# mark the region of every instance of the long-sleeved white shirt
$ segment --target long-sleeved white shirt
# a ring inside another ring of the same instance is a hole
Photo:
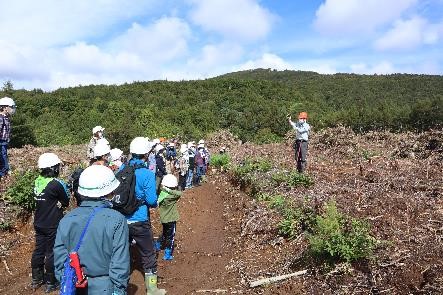
[[[303,140],[308,141],[309,134],[310,130],[311,129],[309,124],[306,122],[302,123],[298,122],[297,123],[290,121],[291,126],[296,130],[296,139],[299,140]]]

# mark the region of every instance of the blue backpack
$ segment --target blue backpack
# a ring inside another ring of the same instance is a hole
[[[76,286],[78,279],[75,268],[71,266],[71,260],[70,255],[74,253],[78,253],[80,247],[88,227],[91,221],[97,212],[107,207],[108,206],[103,207],[95,208],[89,217],[85,226],[82,232],[79,240],[76,246],[72,252],[67,255],[67,258],[64,264],[64,272],[62,277],[60,291],[60,295],[72,295],[76,294]]]

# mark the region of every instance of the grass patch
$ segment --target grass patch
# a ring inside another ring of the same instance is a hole
[[[230,163],[230,159],[229,155],[225,153],[226,154],[215,154],[211,156],[210,161],[210,165],[217,168],[223,168],[227,167]]]

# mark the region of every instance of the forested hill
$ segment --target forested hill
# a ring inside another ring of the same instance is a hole
[[[13,123],[13,147],[29,143],[38,145],[73,144],[87,142],[91,135],[91,128],[96,125],[106,126],[107,135],[113,145],[127,146],[131,138],[142,135],[151,137],[180,135],[185,138],[199,138],[220,128],[228,128],[242,139],[259,142],[271,142],[280,140],[289,129],[286,119],[288,112],[294,116],[300,111],[308,111],[309,121],[316,129],[344,124],[362,132],[373,129],[408,130],[422,130],[440,126],[443,121],[443,76],[417,75],[363,75],[345,74],[323,75],[312,72],[278,71],[259,69],[233,73],[205,80],[173,82],[167,81],[136,82],[119,86],[93,85],[59,89],[50,93],[37,89],[31,91],[3,88],[0,95],[10,95],[16,99],[18,107]]]

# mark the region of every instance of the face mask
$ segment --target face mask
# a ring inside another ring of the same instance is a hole
[[[103,132],[98,132],[98,138],[103,138]]]
[[[299,119],[299,123],[301,124],[305,123],[305,120],[303,119]]]

